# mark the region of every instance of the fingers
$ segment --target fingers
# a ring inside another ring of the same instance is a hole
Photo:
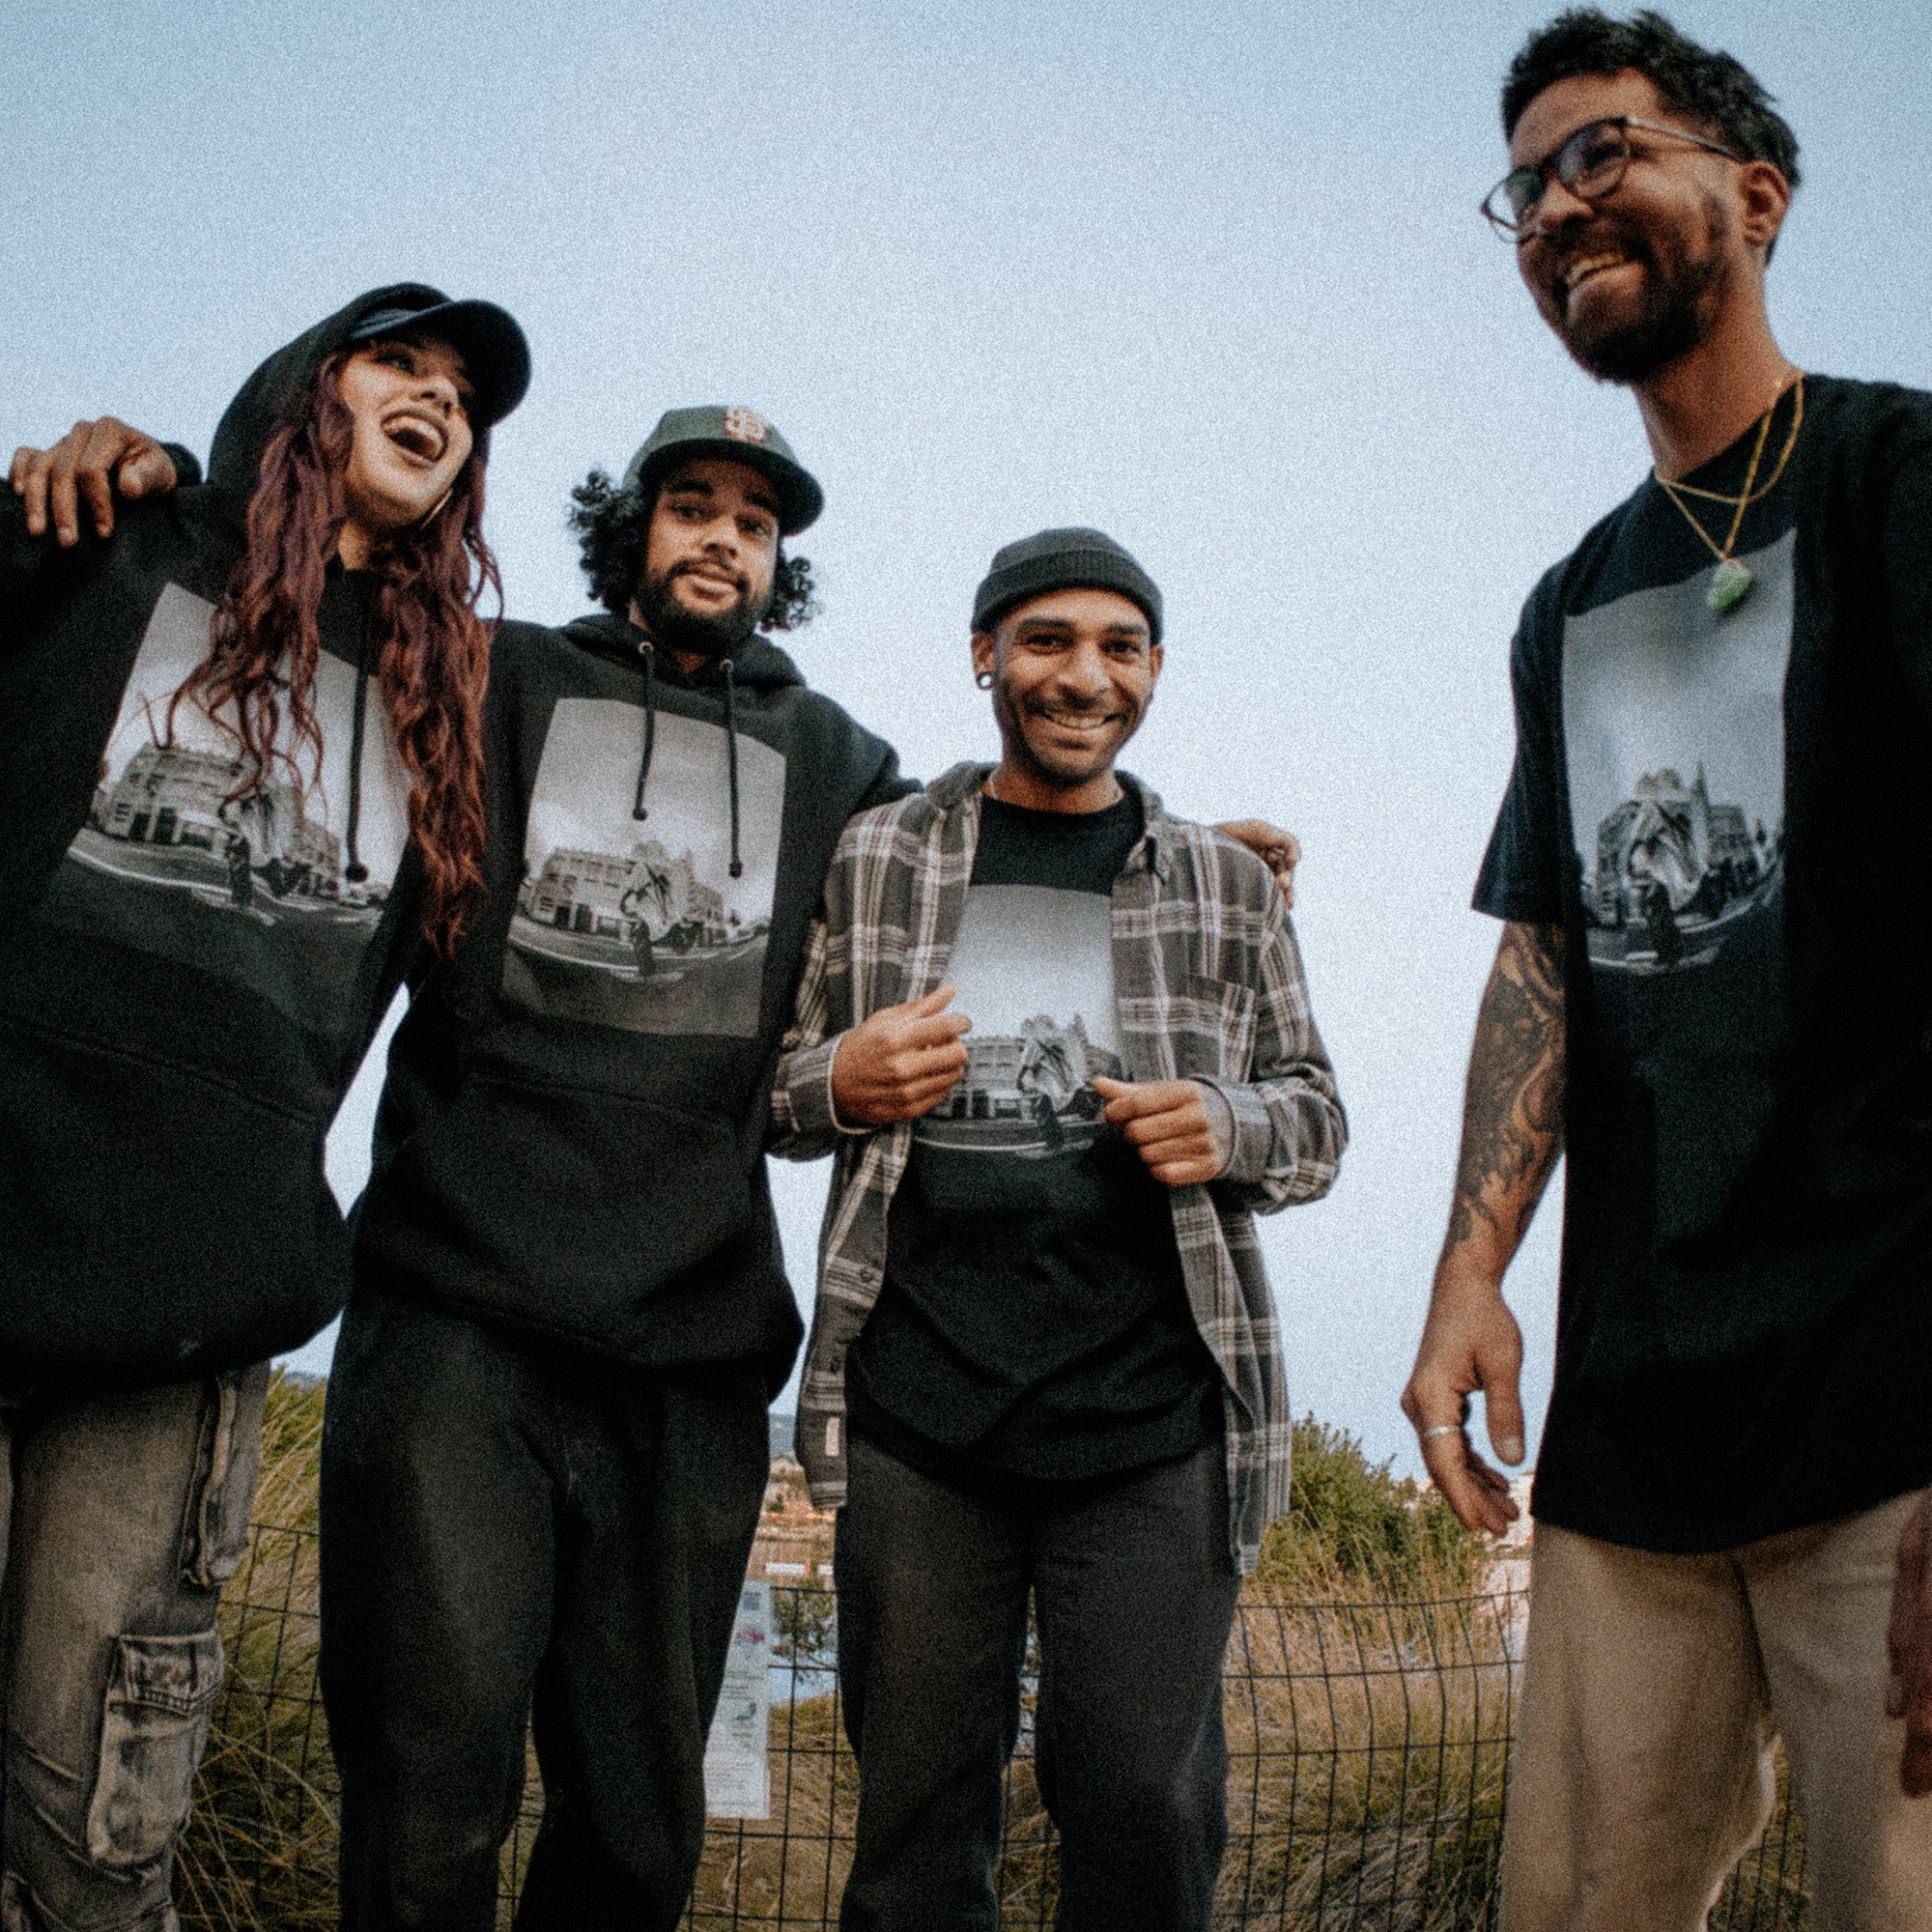
[[[1519,1363],[1491,1369],[1487,1355],[1479,1353],[1479,1367],[1482,1371],[1487,1431],[1492,1450],[1503,1463],[1514,1465],[1523,1461],[1524,1421],[1519,1391]]]
[[[962,1037],[972,1027],[969,1016],[945,1010],[954,992],[947,985],[919,1000],[877,1010],[843,1037],[835,1052],[831,1073],[833,1104],[840,1120],[854,1125],[875,1125],[916,1118],[931,1109],[950,1092],[968,1062]]]
[[[1430,1475],[1463,1526],[1470,1531],[1502,1536],[1520,1513],[1510,1492],[1508,1479],[1485,1463],[1469,1443],[1465,1432],[1459,1427],[1440,1435],[1428,1432],[1442,1426],[1431,1424],[1422,1433],[1422,1456]]]
[[[1295,871],[1301,860],[1301,849],[1298,838],[1292,833],[1285,833],[1278,859],[1271,861],[1277,884],[1287,907],[1293,909],[1294,902],[1293,883]]]
[[[50,451],[45,483],[47,515],[59,546],[71,547],[79,541],[80,466],[99,424],[83,421],[75,423],[71,431]],[[111,490],[105,490],[93,520],[98,531],[104,536],[112,529]],[[105,510],[106,529],[100,529],[100,511]]]
[[[37,537],[45,533],[47,519],[47,476],[52,455],[46,450],[22,445],[15,449],[10,468],[10,482],[15,495],[23,498],[26,525],[29,534]]]
[[[175,488],[178,478],[174,461],[160,445],[144,437],[134,451],[123,459],[116,473],[116,484],[121,496],[129,500],[137,500],[151,494],[165,494]]]
[[[1214,828],[1253,850],[1269,867],[1288,906],[1293,906],[1293,874],[1302,855],[1299,841],[1293,833],[1260,818],[1221,822]]]
[[[1099,1076],[1092,1083],[1106,1102],[1102,1118],[1121,1126],[1154,1178],[1167,1186],[1203,1184],[1215,1179],[1221,1171],[1221,1151],[1217,1149],[1207,1113],[1203,1089],[1192,1081],[1129,1083]]]
[[[17,449],[9,474],[16,493],[24,498],[29,533],[43,535],[51,522],[57,543],[66,548],[77,544],[83,512],[97,535],[104,540],[113,532],[115,488],[130,498],[175,487],[174,464],[157,442],[114,417],[105,416],[92,421],[81,420],[49,451]]]

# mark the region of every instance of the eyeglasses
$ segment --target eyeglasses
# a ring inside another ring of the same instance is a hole
[[[1632,128],[1671,135],[1741,164],[1744,158],[1723,146],[1683,129],[1632,117],[1616,117],[1588,124],[1575,131],[1540,162],[1512,170],[1486,197],[1480,208],[1502,241],[1518,242],[1533,217],[1552,173],[1569,193],[1591,203],[1609,195],[1620,185],[1633,156],[1625,129]]]

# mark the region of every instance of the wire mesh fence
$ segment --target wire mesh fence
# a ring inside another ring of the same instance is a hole
[[[1509,1588],[1449,1602],[1242,1604],[1225,1667],[1230,1836],[1215,1915],[1216,1928],[1276,1928],[1278,1932],[1453,1932],[1492,1926],[1525,1596]],[[335,1923],[335,1822],[339,1792],[316,1684],[316,1539],[313,1531],[262,1526],[222,1607],[230,1663],[180,1869],[183,1922],[193,1928],[321,1928]],[[776,1586],[768,1745],[768,1817],[712,1820],[686,1924],[691,1931],[836,1927],[857,1810],[858,1770],[840,1725],[835,1679],[836,1621],[830,1591]],[[1002,1927],[1050,1927],[1058,1887],[1056,1839],[1032,1773],[1031,1695],[1020,1745],[1008,1776],[1005,1839],[997,1880]],[[1762,1842],[1735,1871],[1710,1921],[1715,1932],[1794,1932],[1808,1925],[1802,1828],[1779,1780],[1779,1800]],[[499,1924],[508,1927],[543,1805],[533,1759],[521,1814],[502,1854]]]

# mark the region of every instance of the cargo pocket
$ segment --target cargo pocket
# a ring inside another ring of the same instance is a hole
[[[263,1414],[270,1369],[264,1362],[211,1378],[200,1424],[193,1476],[185,1506],[180,1544],[179,1579],[185,1588],[216,1590],[234,1576],[247,1543],[249,1515],[259,1473]]]
[[[105,1703],[98,1774],[86,1824],[86,1853],[97,1864],[136,1872],[165,1858],[188,1814],[196,1771],[209,1734],[212,1706],[222,1677],[223,1654],[218,1635],[213,1630],[186,1636],[119,1636]]]

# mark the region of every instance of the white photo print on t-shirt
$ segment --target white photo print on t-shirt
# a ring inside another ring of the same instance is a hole
[[[915,1138],[926,1147],[1039,1159],[1087,1148],[1100,1135],[1102,1103],[1093,1077],[1123,1078],[1115,1006],[1110,897],[1099,894],[1026,885],[971,886],[947,974],[956,992],[951,1009],[972,1019],[965,1074],[944,1102],[915,1124]]]
[[[1716,564],[1678,583],[1639,590],[1566,620],[1562,678],[1563,722],[1573,835],[1580,865],[1591,967],[1649,979],[1711,965],[1741,927],[1775,905],[1782,870],[1784,777],[1783,687],[1790,654],[1794,600],[1794,533],[1742,558],[1754,580],[1742,603],[1715,611],[1706,602]]]

